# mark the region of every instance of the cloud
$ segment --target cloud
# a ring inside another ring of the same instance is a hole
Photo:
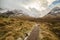
[[[45,0],[45,1],[44,0],[0,0],[1,3],[1,6],[0,7],[3,7],[3,8],[19,8],[21,5],[22,7],[26,7],[27,9],[29,7],[33,8],[33,7],[37,9],[38,8],[39,9],[39,7],[45,6],[44,5],[46,5],[47,8],[47,5],[46,4],[51,4],[52,0]],[[48,2],[48,3],[45,2]],[[44,2],[43,2],[44,1]],[[45,4],[46,3],[46,4]],[[41,5],[42,4],[42,5]]]
[[[27,10],[28,12],[30,12],[30,14],[28,14],[29,15],[31,14],[32,16],[36,17],[36,16],[38,17],[43,15],[40,15],[41,13],[40,13],[42,10],[45,10],[49,5],[52,4],[52,3],[54,0],[0,0],[1,5],[0,5],[1,8],[6,8],[10,10],[12,10],[12,9],[23,9],[25,11]],[[25,9],[27,9],[25,10]],[[36,10],[34,11],[34,10]],[[44,14],[43,14],[44,15]]]

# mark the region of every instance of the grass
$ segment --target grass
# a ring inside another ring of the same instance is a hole
[[[0,17],[0,40],[10,40],[8,39],[15,40],[19,38],[19,37],[23,39],[25,38],[26,32],[28,34],[31,30],[33,27],[34,24],[35,26],[36,22],[32,22],[27,20],[23,20],[18,18],[14,18],[4,17]],[[40,37],[40,40],[59,40],[60,36],[59,32],[60,34],[60,22],[38,22],[40,23],[37,23],[41,25],[39,26],[41,30],[40,34],[42,34],[38,37]]]
[[[7,18],[3,17],[1,18],[0,19],[0,40],[1,40],[5,39],[4,40],[9,36],[11,36],[15,39],[17,39],[19,37],[24,38],[25,37],[25,33],[28,33],[31,29],[35,23],[23,20],[22,20],[18,18]],[[6,31],[6,32],[5,33],[5,31]],[[3,36],[3,34],[4,34],[4,35]],[[14,36],[15,37],[13,37],[13,36]]]

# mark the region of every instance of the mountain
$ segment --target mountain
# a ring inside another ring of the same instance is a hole
[[[7,17],[16,17],[17,19],[17,17],[21,19],[33,21],[46,21],[50,20],[48,21],[56,20],[60,20],[60,7],[54,7],[48,14],[43,17],[39,18],[35,18],[27,14],[31,13],[29,12],[26,11],[26,12],[23,10],[13,10],[9,11],[9,10],[3,13],[0,13],[0,16]],[[3,16],[3,14],[4,14],[4,15]]]
[[[60,7],[56,7],[52,9],[50,13],[50,14],[55,15],[60,14]]]
[[[43,19],[48,19],[46,20],[55,19],[60,19],[60,7],[54,7],[48,14],[43,17]]]
[[[0,13],[0,17],[13,17],[17,18],[17,17],[21,19],[28,20],[34,20],[34,18],[28,15],[28,12],[23,10],[18,10],[14,9],[16,10],[10,10],[12,11],[8,10],[7,11],[5,10],[1,10]]]

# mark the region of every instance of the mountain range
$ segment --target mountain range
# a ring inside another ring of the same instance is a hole
[[[25,12],[23,10],[12,10],[13,11],[5,10],[5,11],[3,11],[4,9],[0,8],[0,16],[3,16],[3,17],[18,17],[22,19],[27,19],[27,20],[60,20],[60,7],[54,7],[48,14],[41,18],[35,18],[30,16],[26,14],[27,12]],[[3,12],[2,12],[3,11]]]

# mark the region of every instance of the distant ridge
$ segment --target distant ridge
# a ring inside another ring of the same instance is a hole
[[[1,13],[0,11],[0,16],[7,17],[16,17],[17,19],[17,17],[21,19],[27,20],[38,21],[46,21],[50,20],[48,21],[53,20],[60,20],[60,7],[54,7],[48,14],[41,18],[35,18],[30,16],[26,14],[27,13],[22,10],[13,10],[9,11],[9,10],[5,12]],[[4,14],[4,15],[3,16],[3,14]]]

